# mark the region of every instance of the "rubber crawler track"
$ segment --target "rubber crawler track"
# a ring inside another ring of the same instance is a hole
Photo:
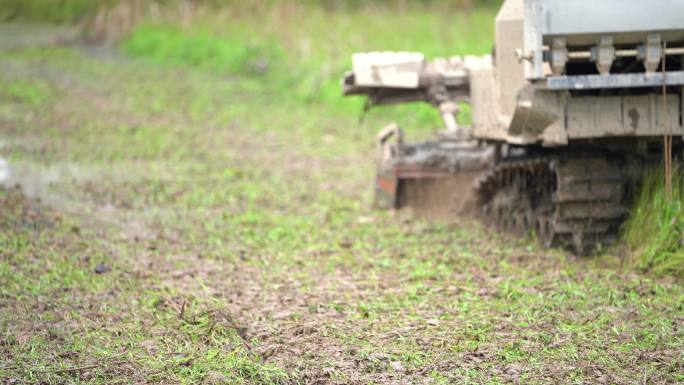
[[[618,160],[600,157],[538,156],[504,161],[482,175],[475,184],[479,207],[484,221],[506,232],[519,236],[534,232],[544,247],[564,246],[573,248],[577,254],[588,254],[600,244],[612,243],[616,238],[620,225],[627,215],[625,186],[626,180],[621,171],[621,164]]]

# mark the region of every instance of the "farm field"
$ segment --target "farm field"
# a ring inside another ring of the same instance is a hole
[[[374,133],[391,120],[398,120],[414,138],[429,136],[439,124],[438,115],[427,106],[402,106],[370,111],[360,120],[363,100],[343,99],[338,81],[355,51],[398,49],[422,51],[432,57],[445,54],[484,54],[491,51],[493,7],[462,11],[435,5],[336,11],[308,6],[280,6],[254,17],[202,14],[191,25],[142,24],[115,46],[85,44],[68,29],[25,36],[38,27],[9,24],[0,27],[0,223],[0,379],[5,384],[180,384],[663,384],[684,383],[684,287],[680,278],[643,273],[626,264],[622,247],[603,250],[594,257],[578,258],[562,250],[542,250],[531,236],[521,241],[502,236],[472,220],[432,221],[372,209]]]

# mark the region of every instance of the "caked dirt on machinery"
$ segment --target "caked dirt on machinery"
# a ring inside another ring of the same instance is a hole
[[[403,146],[400,131],[395,131],[398,140],[394,144],[380,143],[378,151],[380,155],[376,189],[376,202],[380,207],[406,209],[420,216],[435,219],[449,220],[462,215],[476,214],[477,210],[477,201],[472,193],[472,186],[482,174],[482,170],[493,162],[493,148],[485,148],[472,143],[467,143],[444,141],[434,141]],[[383,154],[389,154],[395,158],[382,158]],[[391,146],[388,150],[382,146]]]
[[[485,223],[506,233],[518,236],[535,234],[544,247],[561,246],[571,248],[581,254],[589,253],[599,245],[613,242],[618,234],[620,225],[628,213],[629,187],[639,182],[630,180],[643,173],[644,164],[639,158],[623,159],[616,155],[587,152],[556,152],[484,145],[474,141],[453,140],[443,137],[439,140],[413,144],[404,144],[402,131],[395,125],[390,125],[377,137],[378,171],[376,183],[376,202],[380,207],[407,210],[419,216],[432,219],[451,220],[466,216],[477,218]]]
[[[627,214],[631,192],[636,190],[649,167],[663,163],[666,175],[671,175],[672,165],[682,150],[684,103],[684,28],[681,18],[684,6],[646,6],[641,1],[605,0],[599,8],[589,1],[537,0],[506,0],[497,14],[493,55],[429,59],[417,52],[374,52],[353,54],[353,69],[343,78],[344,95],[364,95],[369,106],[426,101],[437,108],[442,118],[445,130],[432,142],[405,145],[398,125],[390,126],[379,133],[377,195],[379,206],[392,208],[415,207],[417,212],[437,213],[451,218],[471,212],[496,228],[515,235],[535,233],[544,247],[566,246],[586,255],[600,245],[613,243]],[[470,126],[459,125],[457,118],[462,103],[470,105]]]
[[[468,199],[468,193],[472,189],[471,185],[481,173],[470,172],[436,178],[418,179],[408,179],[401,182],[397,198],[397,207],[404,210],[408,209],[413,214],[423,218],[449,221],[464,213],[475,213],[476,207],[473,199]]]
[[[512,150],[502,156],[501,150],[493,146],[479,146],[463,147],[443,154],[438,143],[425,143],[416,145],[402,146],[401,155],[380,165],[376,189],[381,206],[412,211],[416,215],[432,219],[451,220],[466,216],[479,219],[488,225],[515,236],[535,235],[544,247],[569,247],[581,254],[589,253],[600,245],[614,242],[618,234],[620,225],[627,215],[632,183],[630,179],[642,173],[634,170],[645,167],[635,159],[630,162],[613,155],[587,154],[562,154],[540,151],[535,154]]]

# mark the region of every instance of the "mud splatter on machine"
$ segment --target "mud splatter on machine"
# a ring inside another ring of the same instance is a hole
[[[428,206],[457,215],[471,211],[505,231],[519,235],[534,231],[545,246],[566,245],[581,253],[589,252],[598,244],[614,241],[622,221],[628,216],[628,199],[649,165],[661,162],[666,153],[681,154],[684,130],[682,122],[684,79],[684,1],[675,0],[572,0],[506,0],[496,19],[496,41],[492,56],[426,60],[421,54],[396,52],[360,53],[353,56],[353,70],[344,79],[345,95],[366,95],[369,106],[420,101],[432,103],[443,116],[445,129],[433,142],[406,144],[396,123],[386,127],[378,136],[377,204],[388,208]],[[472,127],[461,127],[457,123],[458,104],[464,102],[471,104]]]

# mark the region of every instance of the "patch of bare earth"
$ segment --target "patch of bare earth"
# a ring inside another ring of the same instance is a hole
[[[529,243],[503,238],[471,222],[429,224],[409,217],[383,215],[349,203],[361,201],[372,184],[364,170],[371,165],[361,148],[356,154],[333,157],[305,155],[293,136],[279,135],[234,123],[228,127],[207,127],[170,112],[164,118],[136,116],[107,95],[113,85],[103,80],[103,90],[81,88],[77,84],[57,81],[66,93],[54,114],[37,118],[26,126],[51,127],[56,121],[65,132],[56,141],[44,140],[45,147],[25,151],[39,158],[42,151],[68,157],[58,144],[70,144],[73,151],[90,152],[102,149],[101,136],[117,140],[110,126],[98,133],[79,131],[81,119],[132,125],[119,136],[135,136],[143,126],[168,124],[168,130],[149,131],[169,140],[174,147],[140,155],[136,177],[120,180],[110,176],[72,183],[68,199],[88,201],[86,215],[99,216],[107,226],[92,229],[57,225],[59,214],[13,190],[0,196],[2,228],[25,237],[34,248],[18,261],[15,253],[0,251],[3,260],[17,270],[47,276],[61,260],[63,270],[103,274],[112,286],[90,290],[62,281],[38,295],[26,288],[2,292],[3,331],[0,350],[7,358],[2,367],[12,381],[48,373],[55,381],[173,383],[177,372],[187,373],[218,332],[235,332],[239,346],[220,343],[220,356],[243,348],[252,360],[286,369],[292,381],[309,384],[405,384],[470,382],[547,383],[666,384],[683,371],[681,338],[684,331],[681,304],[657,302],[667,293],[681,297],[677,284],[664,278],[654,282],[630,272],[597,268],[592,262],[541,250]],[[264,227],[282,229],[310,219],[320,229],[346,230],[341,240],[328,233],[311,238],[317,245],[295,244],[286,252],[271,244],[260,249]],[[98,333],[101,348],[111,349],[105,358],[94,359],[97,349],[77,345],[80,340]],[[35,340],[47,341],[45,348],[32,355],[29,348],[21,362],[9,355]],[[439,211],[437,203],[452,191],[414,192],[431,196],[426,211]],[[137,141],[118,143],[121,158],[134,157]],[[191,164],[165,162],[184,148]],[[256,235],[248,242],[234,234],[251,225]],[[333,223],[338,209],[352,212],[342,225]],[[218,373],[208,373],[196,382],[223,382]],[[38,73],[47,77],[68,78],[43,69],[50,64],[41,62]],[[227,220],[245,214],[255,214],[239,226]],[[662,314],[671,314],[670,323],[649,324]],[[96,258],[108,258],[101,273]],[[69,139],[70,129],[86,138]],[[372,230],[375,238],[357,240]],[[9,122],[18,136],[22,129]],[[590,326],[600,322],[599,333]],[[187,328],[200,328],[194,335]]]

